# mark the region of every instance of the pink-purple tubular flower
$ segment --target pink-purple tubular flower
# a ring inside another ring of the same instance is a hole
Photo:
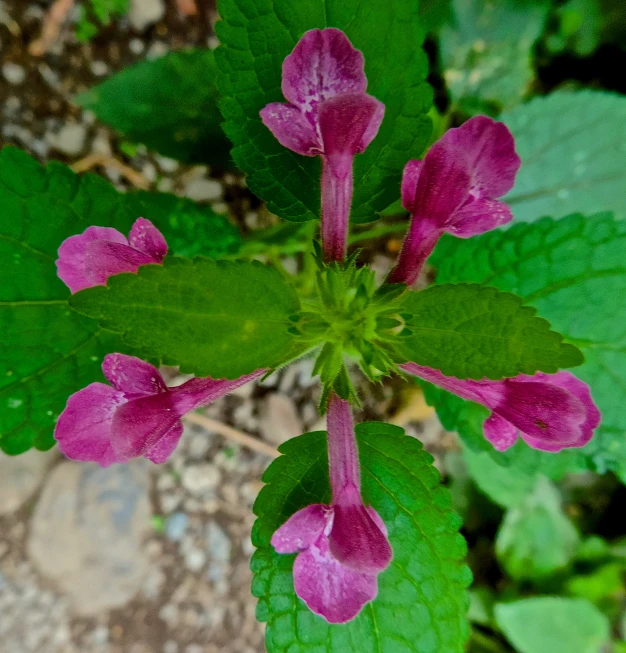
[[[550,452],[558,452],[565,448],[582,447],[588,443],[602,416],[594,403],[587,385],[567,371],[561,371],[555,374],[538,373],[533,376],[522,375],[497,381],[489,380],[463,380],[447,376],[436,370],[413,363],[407,363],[399,366],[403,370],[439,386],[468,400],[482,404],[493,411],[484,424],[484,435],[498,451],[506,450],[516,442],[518,435],[532,448]]]
[[[282,145],[299,154],[322,157],[322,243],[327,261],[341,261],[345,256],[349,216],[353,190],[353,156],[363,152],[377,134],[384,115],[384,104],[365,93],[367,86],[362,53],[352,46],[345,34],[337,29],[330,28],[322,30],[315,29],[305,33],[292,52],[283,62],[281,91],[289,103],[270,103],[259,112],[263,121]]]
[[[182,434],[183,426],[180,419],[184,414],[214,401],[249,381],[260,377],[267,370],[260,370],[233,380],[216,380],[209,378],[194,378],[176,387],[168,388],[158,370],[150,364],[137,358],[117,353],[105,356],[102,367],[105,376],[113,387],[96,382],[71,395],[57,422],[54,435],[62,452],[70,459],[96,462],[104,467],[142,456],[156,463],[164,463],[173,452]]]
[[[69,288],[72,293],[91,287],[106,284],[108,277],[121,273],[136,273],[140,266],[148,264],[161,264],[167,252],[168,248],[164,237],[148,219],[138,218],[133,225],[128,239],[114,228],[90,226],[81,234],[69,237],[60,246],[58,252],[59,257],[56,262],[58,276]]]
[[[504,202],[496,200],[511,189],[521,162],[514,148],[514,139],[505,125],[484,116],[476,116],[457,128],[448,130],[440,140],[431,147],[423,161],[409,161],[405,167],[402,183],[402,201],[404,208],[412,213],[412,221],[396,266],[388,278],[389,283],[414,283],[423,265],[444,232],[465,238],[485,232],[509,222],[513,218],[509,208]]]
[[[295,591],[311,610],[331,623],[344,623],[354,618],[366,603],[373,600],[377,594],[377,575],[389,565],[392,555],[385,526],[373,508],[364,506],[360,491],[360,473],[356,441],[349,403],[332,394],[328,409],[328,440],[332,504],[328,506],[320,504],[311,505],[297,512],[273,534],[272,544],[278,553],[298,553],[293,570]]]

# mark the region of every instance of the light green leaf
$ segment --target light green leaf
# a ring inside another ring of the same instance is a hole
[[[370,221],[398,198],[402,169],[408,159],[419,157],[427,144],[431,128],[427,116],[433,94],[424,81],[428,68],[427,60],[420,48],[423,37],[415,2],[411,0],[397,0],[391,3],[384,0],[287,0],[220,0],[218,9],[222,20],[215,26],[222,45],[217,50],[216,59],[220,69],[219,86],[222,98],[220,106],[226,121],[223,128],[234,143],[233,156],[235,162],[248,176],[249,188],[265,201],[271,211],[284,218],[297,221],[319,218],[320,207],[320,163],[318,159],[298,155],[282,147],[260,120],[259,111],[270,102],[285,101],[280,89],[282,62],[305,32],[314,28],[334,27],[344,30],[354,46],[363,52],[369,93],[387,105],[385,117],[378,134],[365,153],[355,158],[355,191],[351,219],[360,222]]]
[[[299,311],[299,302],[293,289],[276,270],[256,262],[238,261],[217,261],[201,258],[194,259],[170,258],[161,266],[150,265],[141,267],[138,274],[123,274],[110,278],[106,287],[100,286],[82,291],[71,297],[70,306],[79,313],[98,320],[103,328],[123,335],[124,340],[146,356],[159,359],[165,364],[179,365],[182,372],[217,378],[235,378],[261,368],[271,368],[289,359],[294,337],[289,331],[291,323],[288,318]]]
[[[620,218],[626,217],[626,98],[620,95],[599,91],[584,90],[573,92],[558,92],[545,97],[536,98],[502,115],[501,119],[511,130],[516,140],[516,149],[522,160],[522,166],[517,176],[515,186],[504,199],[511,205],[516,220],[528,222],[547,216],[560,217],[576,211],[586,213],[611,210]]]
[[[556,597],[537,597],[496,605],[495,614],[497,622],[507,638],[519,653],[553,653],[560,651],[571,653],[599,653],[608,642],[610,635],[609,620],[587,600]]]
[[[472,577],[462,561],[466,545],[458,533],[461,520],[452,512],[449,491],[441,486],[430,455],[424,452],[419,441],[405,436],[400,428],[378,423],[367,423],[356,426],[362,468],[364,500],[376,509],[387,526],[394,556],[391,566],[379,576],[379,591],[376,600],[364,608],[357,618],[345,625],[331,625],[313,613],[295,596],[291,572],[294,556],[276,554],[270,544],[272,533],[295,511],[312,503],[330,501],[325,432],[311,433],[289,441],[279,448],[283,455],[269,467],[263,479],[268,484],[259,494],[254,509],[258,517],[253,530],[253,542],[257,548],[251,564],[254,573],[253,594],[259,598],[257,617],[267,623],[266,642],[268,653],[378,653],[462,653],[468,634],[466,616],[468,600],[465,588]]]
[[[515,0],[453,0],[453,19],[440,32],[441,57],[446,81],[453,99],[471,112],[476,108],[483,109],[485,104],[490,105],[496,111],[513,106],[522,100],[534,76],[532,53],[533,46],[543,31],[550,5],[548,0],[525,1]]]
[[[508,574],[516,580],[540,580],[566,568],[574,556],[579,540],[578,532],[561,508],[561,497],[555,486],[544,477],[539,477],[533,492],[529,494],[520,502],[506,512],[496,538],[496,555]]]
[[[599,473],[611,468],[626,479],[626,413],[622,408],[626,403],[626,303],[618,299],[626,296],[626,224],[605,213],[587,217],[575,214],[557,221],[546,218],[532,224],[519,224],[506,231],[497,231],[467,240],[443,238],[431,259],[437,270],[437,282],[446,283],[462,280],[485,283],[518,294],[547,318],[556,329],[583,351],[586,362],[573,372],[590,385],[593,397],[603,416],[602,423],[594,438],[582,451]],[[456,430],[448,417],[446,427]]]
[[[155,60],[143,61],[124,69],[77,98],[79,104],[95,113],[103,121],[133,141],[143,143],[152,149],[166,156],[189,163],[208,163],[220,166],[229,165],[230,143],[221,128],[222,117],[217,105],[216,78],[218,74],[213,51],[206,49],[194,49],[187,51],[175,51]]]
[[[475,284],[448,284],[429,288],[420,292],[408,291],[402,296],[399,311],[406,315],[406,324],[412,335],[400,338],[397,348],[400,359],[439,369],[443,374],[460,378],[495,379],[514,376],[520,373],[533,374],[537,371],[554,372],[561,368],[582,364],[582,356],[575,346],[562,342],[562,335],[550,330],[549,322],[536,316],[536,310],[523,304],[523,300],[513,294]]]
[[[71,311],[68,306],[69,290],[57,277],[55,263],[58,247],[65,238],[83,231],[90,225],[111,226],[126,234],[137,217],[142,215],[152,220],[163,232],[174,252],[225,252],[238,243],[238,234],[222,217],[173,196],[147,193],[119,193],[103,179],[90,175],[79,178],[64,165],[53,163],[44,168],[26,154],[14,148],[5,148],[0,153],[0,256],[6,270],[0,292],[0,447],[9,454],[21,453],[32,447],[48,450],[54,443],[52,434],[55,422],[69,395],[92,381],[101,379],[100,363],[105,353],[125,350],[117,337],[102,332],[94,321]]]

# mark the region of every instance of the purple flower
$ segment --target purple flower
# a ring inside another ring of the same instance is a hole
[[[328,440],[332,504],[328,506],[320,504],[311,505],[295,513],[274,533],[271,542],[278,553],[298,553],[293,569],[295,591],[311,610],[331,623],[344,623],[354,618],[366,603],[373,600],[377,594],[377,575],[388,566],[392,558],[392,552],[387,537],[387,531],[380,517],[372,507],[365,507],[360,494],[360,475],[357,446],[349,403],[332,394],[328,410]]]
[[[266,370],[260,370],[234,380],[215,380],[208,378],[194,378],[177,387],[168,388],[158,370],[150,364],[137,358],[116,353],[105,356],[102,367],[105,376],[114,387],[96,382],[70,396],[56,424],[54,436],[62,452],[70,459],[97,462],[103,467],[127,461],[135,457],[143,456],[155,463],[164,463],[173,452],[184,430],[180,418],[187,412],[208,404],[249,381],[260,377]]]
[[[600,424],[601,415],[594,403],[587,385],[566,370],[553,374],[538,373],[533,376],[523,375],[496,381],[490,380],[463,380],[447,376],[434,369],[407,362],[399,366],[402,370],[426,380],[466,399],[482,404],[493,411],[484,424],[484,435],[498,451],[504,451],[516,442],[518,435],[532,448],[550,452],[557,452],[566,448],[583,447],[592,439],[594,429]]]
[[[402,183],[402,201],[404,208],[412,213],[412,221],[396,266],[388,278],[388,283],[414,283],[422,267],[441,235],[446,232],[464,238],[482,233],[509,222],[513,218],[509,208],[504,202],[496,200],[511,189],[521,162],[514,148],[514,139],[506,126],[484,116],[476,116],[457,128],[448,130],[440,140],[431,147],[423,161],[412,160],[405,166]]]
[[[105,285],[108,277],[122,273],[136,273],[140,266],[148,264],[161,264],[168,250],[166,241],[157,228],[147,219],[138,218],[133,225],[128,239],[114,228],[90,226],[81,234],[69,237],[60,246],[58,252],[59,257],[56,262],[58,276],[69,288],[72,293],[94,286]]]
[[[323,163],[321,187],[322,203],[322,243],[327,261],[342,260],[345,255],[349,215],[353,189],[353,156],[364,151],[376,135],[384,116],[384,104],[365,93],[367,86],[362,53],[355,49],[342,31],[332,28],[322,30],[314,29],[304,34],[290,55],[284,59],[282,73],[282,93],[289,103],[270,103],[260,113],[262,120],[281,144],[295,152],[307,156],[321,155]]]

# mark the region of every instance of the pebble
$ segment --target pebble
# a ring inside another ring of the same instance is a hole
[[[164,644],[163,649],[163,653],[179,653],[179,648],[178,643],[172,640],[169,640]]]
[[[131,25],[134,29],[141,32],[151,25],[154,24],[163,18],[166,9],[164,0],[131,0],[128,18]]]
[[[188,448],[188,454],[191,459],[198,460],[203,460],[206,456],[211,447],[213,437],[205,432],[198,434],[194,434],[189,443]]]
[[[107,75],[109,71],[108,65],[104,62],[100,60],[95,60],[90,64],[91,71],[95,76],[100,77]]]
[[[18,457],[11,457],[0,452],[0,515],[8,515],[21,507],[35,492],[43,480],[47,467],[54,455],[53,453],[43,453],[32,449]]]
[[[209,493],[215,490],[221,482],[221,472],[217,467],[211,464],[204,464],[202,465],[190,466],[184,469],[182,477],[182,486],[191,494],[197,496],[201,496]]]
[[[193,572],[197,572],[203,567],[206,562],[206,554],[199,549],[195,548],[191,548],[184,556],[185,560],[185,564],[188,569]]]
[[[194,179],[188,183],[184,193],[186,197],[198,202],[216,200],[222,197],[223,189],[221,183],[215,180],[199,178],[201,179]]]
[[[228,536],[217,522],[212,521],[207,525],[206,532],[206,536],[207,548],[209,556],[209,564],[207,572],[208,579],[214,582],[218,582],[224,579],[227,570],[231,555],[232,544]]]
[[[77,156],[84,150],[87,136],[87,130],[86,126],[80,123],[66,123],[58,132],[47,132],[46,139],[51,148],[69,156]]]
[[[279,393],[272,393],[265,397],[261,406],[260,413],[260,431],[265,439],[275,445],[279,445],[296,436],[302,434],[303,427],[295,403],[286,395]]]
[[[142,54],[145,49],[145,44],[141,39],[137,38],[132,38],[129,43],[129,49],[133,54],[138,55]]]
[[[4,77],[9,84],[16,85],[20,85],[26,80],[27,72],[22,66],[11,62],[5,62],[2,67],[2,72]]]
[[[166,536],[171,542],[178,542],[182,538],[187,528],[189,518],[185,513],[177,512],[170,516],[167,521],[165,532]]]

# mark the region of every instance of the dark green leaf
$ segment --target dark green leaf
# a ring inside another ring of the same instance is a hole
[[[519,224],[506,231],[497,231],[467,240],[443,238],[430,261],[438,267],[437,280],[443,283],[455,282],[460,279],[483,283],[517,293],[549,320],[557,330],[583,350],[586,362],[574,373],[591,386],[593,397],[603,415],[603,421],[594,438],[583,451],[598,471],[614,470],[626,479],[626,413],[622,408],[626,403],[626,303],[619,299],[626,296],[626,224],[607,214],[586,217],[576,214],[557,221],[546,218],[532,224]],[[456,430],[448,410],[447,427]],[[546,454],[551,460],[564,454]],[[456,400],[458,406],[469,406],[461,400]],[[467,425],[468,419],[466,414],[463,420]]]
[[[364,154],[357,156],[355,162],[355,189],[352,218],[360,222],[371,220],[398,198],[401,173],[407,159],[420,156],[430,136],[430,123],[426,116],[431,102],[431,91],[424,82],[428,66],[420,46],[423,38],[415,3],[411,0],[397,0],[391,3],[384,0],[299,0],[296,5],[292,0],[219,0],[219,10],[222,20],[215,26],[222,45],[216,50],[220,74],[221,108],[226,121],[223,128],[234,143],[233,156],[236,163],[247,175],[250,189],[267,202],[268,208],[281,217],[297,221],[318,218],[320,209],[320,163],[318,159],[298,155],[282,147],[260,120],[259,111],[269,102],[284,101],[280,88],[282,62],[305,32],[313,28],[335,27],[344,30],[354,46],[364,52],[368,81],[368,92],[386,105],[385,117],[378,135]]]
[[[366,503],[373,505],[386,524],[394,554],[391,566],[379,576],[379,592],[376,600],[364,608],[357,618],[345,625],[331,625],[311,612],[294,594],[291,568],[295,557],[276,554],[270,544],[272,533],[295,511],[312,503],[330,501],[325,432],[312,433],[294,439],[279,447],[283,456],[269,466],[264,478],[267,485],[261,492],[253,508],[258,517],[253,530],[253,542],[258,549],[253,558],[253,594],[259,598],[257,617],[267,622],[266,641],[268,653],[377,653],[460,653],[468,634],[465,615],[468,603],[465,588],[472,577],[462,561],[466,545],[457,531],[461,521],[451,510],[449,492],[441,486],[430,455],[424,452],[419,441],[405,436],[401,428],[379,423],[357,425],[360,458],[363,472],[363,492]]]
[[[582,364],[582,356],[576,347],[562,342],[562,335],[550,330],[549,322],[536,316],[536,310],[523,304],[523,300],[513,294],[475,284],[447,284],[432,287],[420,292],[409,291],[402,297],[399,311],[410,314],[406,324],[413,334],[400,339],[397,348],[400,359],[439,369],[443,374],[460,378],[493,379],[514,376],[520,373],[533,374],[537,371],[554,372],[561,368]]]
[[[610,626],[607,618],[588,601],[581,599],[570,599],[558,597],[537,597],[496,605],[495,614],[498,625],[519,653],[555,653],[559,651],[570,653],[599,653],[608,642],[610,635]]]
[[[203,258],[194,259],[170,258],[161,266],[143,266],[137,274],[123,274],[110,278],[106,287],[101,286],[82,291],[71,298],[70,306],[80,313],[98,320],[103,328],[123,335],[125,341],[148,357],[156,358],[167,364],[179,365],[183,372],[216,378],[235,378],[260,368],[273,367],[289,359],[294,337],[288,330],[292,325],[288,318],[299,310],[299,302],[293,289],[276,270],[256,262],[238,261],[215,261]]]
[[[626,217],[626,97],[600,91],[583,90],[574,92],[560,92],[537,98],[502,115],[501,118],[511,130],[516,140],[516,148],[522,160],[522,166],[517,176],[515,186],[505,199],[511,205],[516,220],[530,222],[546,216],[560,217],[576,211],[588,213],[611,210],[620,218]]]
[[[218,96],[216,86],[217,69],[213,51],[205,48],[186,51],[175,51],[155,60],[144,61],[128,67],[77,98],[78,103],[94,112],[103,121],[133,141],[143,143],[152,149],[166,156],[189,163],[207,163],[223,167],[229,163],[230,143],[221,129],[222,117],[217,105]]]

